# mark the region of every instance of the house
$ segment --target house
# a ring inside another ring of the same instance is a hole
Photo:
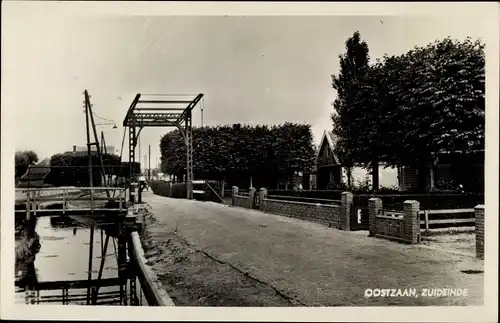
[[[325,130],[322,137],[317,153],[317,161],[316,186],[318,190],[326,190],[330,183],[334,184],[347,184],[348,181],[346,168],[341,165],[340,162],[339,156],[337,156],[334,150],[336,140],[336,136],[330,131]],[[380,187],[399,187],[398,172],[397,168],[392,167],[388,167],[384,164],[379,164],[379,181]],[[358,166],[351,167],[351,184],[356,185],[367,182],[371,184],[372,180],[372,177],[369,170]]]
[[[19,187],[43,187],[45,183],[44,181],[50,172],[51,168],[50,167],[50,158],[46,158],[34,166],[29,166],[25,174],[20,177]]]
[[[450,151],[435,154],[435,162],[429,169],[426,175],[426,191],[443,190],[456,190],[458,185],[462,185],[464,190],[470,192],[484,192],[484,175],[485,157],[484,150],[477,150],[466,153],[457,151],[450,152]],[[401,179],[400,184],[400,190],[405,191],[409,191],[416,190],[418,185],[418,169],[412,167],[406,166],[400,168],[399,175]]]

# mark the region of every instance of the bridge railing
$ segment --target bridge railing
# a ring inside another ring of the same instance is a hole
[[[127,209],[126,197],[126,188],[120,187],[59,187],[57,188],[40,188],[16,189],[16,194],[21,194],[25,195],[22,200],[31,208],[36,210],[39,202],[48,202],[61,203],[63,206],[62,212],[64,213],[69,210],[68,204],[71,202],[82,201],[87,201],[91,204],[80,208],[94,210],[98,210],[102,209],[111,210],[123,211]],[[96,203],[101,201],[114,202],[115,206],[103,207],[97,206]]]
[[[139,235],[136,231],[131,233],[130,241],[129,256],[134,267],[134,271],[136,275],[135,279],[139,282],[139,287],[137,292],[141,297],[139,305],[156,306],[174,306],[174,304],[170,298],[163,289],[159,283],[155,280],[155,276],[151,270],[146,264],[146,259],[142,247]],[[143,295],[147,304],[143,304],[142,299]]]

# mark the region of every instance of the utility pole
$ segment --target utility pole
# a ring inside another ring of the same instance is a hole
[[[203,105],[201,105],[201,127],[203,127],[203,113],[204,109],[203,111]]]
[[[149,149],[148,154],[149,154],[148,161],[148,180],[151,181],[151,145],[149,145]]]

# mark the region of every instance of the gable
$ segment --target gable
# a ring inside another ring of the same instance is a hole
[[[337,165],[338,163],[333,148],[332,142],[326,136],[326,131],[325,133],[320,144],[320,145],[317,156],[317,163],[323,165]]]
[[[324,165],[328,158],[328,164],[338,164],[339,159],[336,155],[334,151],[334,141],[332,137],[334,137],[332,133],[325,130],[322,137],[317,154],[316,159],[317,159],[317,163],[323,162]],[[328,155],[326,155],[326,151],[328,151]]]

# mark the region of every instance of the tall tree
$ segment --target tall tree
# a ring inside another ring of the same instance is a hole
[[[373,130],[376,126],[377,105],[371,100],[373,91],[373,75],[370,71],[369,62],[369,49],[366,41],[361,41],[360,32],[355,32],[346,42],[346,53],[339,56],[340,64],[340,71],[338,75],[332,75],[332,86],[337,92],[337,97],[333,104],[334,112],[331,116],[333,123],[333,131],[338,139],[335,149],[342,165],[348,170],[348,178],[350,178],[350,170],[355,162],[371,168],[374,188],[378,188],[379,184],[378,167],[378,138]]]

